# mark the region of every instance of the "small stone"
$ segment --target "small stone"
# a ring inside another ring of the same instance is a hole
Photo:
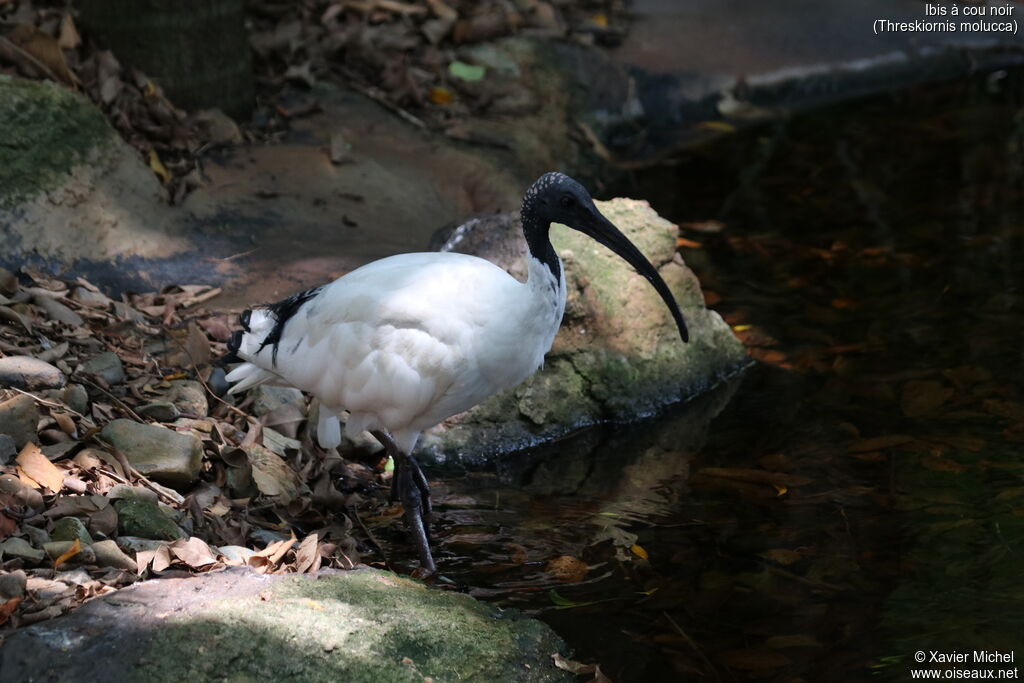
[[[20,570],[16,570],[8,573],[0,573],[0,601],[6,601],[15,598],[19,598],[23,597],[26,591],[27,579],[26,573]]]
[[[61,519],[56,522],[51,533],[51,537],[52,541],[73,541],[77,538],[84,546],[94,542],[84,523],[76,517],[69,516]]]
[[[109,385],[116,385],[122,383],[125,379],[125,374],[122,362],[115,352],[105,352],[83,363],[79,367],[79,371],[102,378]]]
[[[74,541],[53,541],[43,546],[43,550],[48,557],[52,560],[59,558],[70,550],[74,546]],[[95,564],[95,554],[89,545],[80,546],[79,552],[65,560],[73,564]]]
[[[162,546],[166,545],[166,542],[162,541],[132,536],[119,536],[115,539],[117,544],[124,552],[134,553],[155,550]]]
[[[11,387],[29,391],[62,388],[66,382],[66,377],[59,369],[47,362],[27,356],[10,356],[5,358],[0,358],[0,386]]]
[[[42,547],[53,540],[45,529],[28,524],[23,524],[21,528],[22,532],[27,536],[30,543],[36,547]]]
[[[0,493],[4,493],[10,495],[17,494],[22,489],[23,485],[16,475],[9,474],[0,475]]]
[[[253,398],[251,410],[254,415],[262,416],[286,404],[295,404],[301,408],[305,407],[305,400],[300,390],[289,387],[284,387],[260,385],[249,393]]]
[[[254,555],[256,551],[252,549],[235,545],[222,546],[217,548],[218,552],[224,555],[230,562],[243,563],[250,557]]]
[[[243,143],[243,136],[236,122],[231,118],[218,109],[207,109],[196,112],[191,118],[203,133],[205,138],[211,143],[217,145],[237,145]]]
[[[207,382],[210,389],[217,397],[223,398],[227,393],[230,388],[230,384],[226,381],[226,373],[223,368],[215,367],[211,372]]]
[[[291,536],[281,533],[266,529],[253,529],[248,535],[248,540],[263,546],[266,546],[283,540],[287,540]]]
[[[26,444],[37,440],[36,429],[40,415],[35,400],[28,396],[19,395],[0,404],[0,434],[6,434],[13,440],[16,448],[20,450]]]
[[[107,498],[114,500],[120,499],[124,500],[148,502],[154,504],[158,504],[159,498],[155,492],[147,488],[121,484],[116,484],[107,494]]]
[[[160,401],[147,404],[136,409],[137,414],[162,422],[171,422],[175,420],[180,416],[180,412],[175,404],[168,401]]]
[[[118,514],[118,521],[119,533],[124,536],[134,536],[151,539],[174,540],[185,536],[179,527],[161,511],[157,504],[141,501],[118,500],[114,504]]]
[[[102,436],[124,455],[131,465],[144,475],[159,483],[174,487],[183,487],[192,483],[198,476],[202,462],[202,446],[199,438],[191,434],[182,434],[157,425],[142,424],[126,419],[118,419],[110,422],[102,431]]]
[[[11,559],[22,559],[32,562],[41,562],[45,557],[44,551],[34,548],[24,539],[17,537],[10,537],[0,544],[0,555],[4,560]]]
[[[106,540],[94,543],[90,546],[95,555],[96,563],[100,566],[104,566],[113,567],[130,571],[137,571],[137,565],[135,561],[122,552],[114,540]]]
[[[164,400],[171,402],[176,406],[181,413],[198,418],[204,417],[208,414],[209,408],[205,390],[199,382],[192,380],[175,380],[170,383],[171,387],[165,395]]]
[[[84,320],[76,313],[69,308],[52,297],[42,294],[37,294],[33,296],[32,303],[43,310],[46,314],[48,318],[67,324],[74,327],[78,327],[84,324]]]
[[[18,453],[18,449],[16,448],[14,439],[10,436],[6,434],[0,434],[0,466],[5,466],[11,464]]]
[[[65,404],[77,412],[83,414],[87,413],[89,398],[86,389],[81,384],[71,383],[63,391],[61,399]]]
[[[0,268],[0,293],[7,295],[14,294],[18,288],[18,281],[16,276],[12,273],[4,268]]]
[[[84,287],[78,287],[73,292],[71,298],[81,304],[91,308],[106,309],[111,303],[111,299],[102,293],[93,291]]]

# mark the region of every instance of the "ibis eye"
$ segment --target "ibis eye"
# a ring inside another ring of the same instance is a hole
[[[576,203],[573,197],[567,195],[560,197],[560,202],[561,206],[565,208],[569,208],[573,207]]]

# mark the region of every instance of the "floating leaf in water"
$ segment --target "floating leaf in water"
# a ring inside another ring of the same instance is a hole
[[[644,560],[648,560],[649,556],[648,552],[641,546],[637,544],[633,544],[630,548],[631,552],[638,557]]]
[[[448,72],[453,76],[468,82],[474,82],[479,81],[486,75],[486,68],[482,66],[474,65],[459,61],[454,61],[449,64]]]
[[[592,605],[597,604],[597,601],[579,602],[575,602],[564,597],[557,593],[554,589],[549,589],[548,594],[549,598],[556,609],[567,609]]]
[[[433,103],[440,105],[450,105],[454,100],[454,96],[452,92],[446,88],[434,87],[429,91],[428,96]]]
[[[736,127],[728,123],[721,121],[704,121],[698,123],[697,126],[703,129],[726,133],[732,133],[736,132]]]

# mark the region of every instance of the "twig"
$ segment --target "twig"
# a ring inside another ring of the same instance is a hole
[[[347,69],[335,67],[333,68],[346,79],[349,86],[383,106],[408,122],[424,130],[428,129],[428,126],[420,119],[409,112],[390,101],[387,98],[380,90],[372,86],[368,86],[361,83],[354,73]]]
[[[40,70],[46,77],[55,82],[60,83],[64,82],[56,76],[52,70],[32,55],[5,37],[0,35],[0,45],[12,51],[19,57],[28,62],[34,67]]]
[[[667,612],[663,611],[663,615],[669,622],[673,626],[676,631],[704,662],[714,675],[716,680],[720,680],[720,675],[712,662],[708,658],[701,649],[672,617]]]
[[[137,421],[141,423],[147,422],[141,417],[131,408],[120,399],[98,384],[80,375],[76,375],[76,380],[87,384],[100,391]]]
[[[166,502],[176,504],[180,504],[183,500],[178,500],[162,491],[159,487],[145,477],[129,466],[130,473],[137,477],[143,484]],[[104,468],[97,468],[98,472],[120,483],[131,486],[132,482],[128,479],[123,477],[108,469]]]
[[[391,566],[384,548],[364,523],[354,506],[349,506],[348,509],[350,516],[354,518],[373,545],[376,546],[381,553],[386,567],[390,567]]]
[[[12,386],[7,388],[11,389],[21,394],[28,396],[33,399],[38,403],[43,406],[56,409],[70,413],[80,418],[85,419],[85,416],[63,403],[56,403],[39,397],[29,392],[20,389]]]

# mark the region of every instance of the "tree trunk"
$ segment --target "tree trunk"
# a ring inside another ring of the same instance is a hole
[[[138,68],[152,78],[176,106],[186,109],[218,108],[236,118],[247,118],[252,109],[254,96],[251,55],[244,23],[244,0],[77,0],[81,22],[102,46],[111,49],[123,65]]]

